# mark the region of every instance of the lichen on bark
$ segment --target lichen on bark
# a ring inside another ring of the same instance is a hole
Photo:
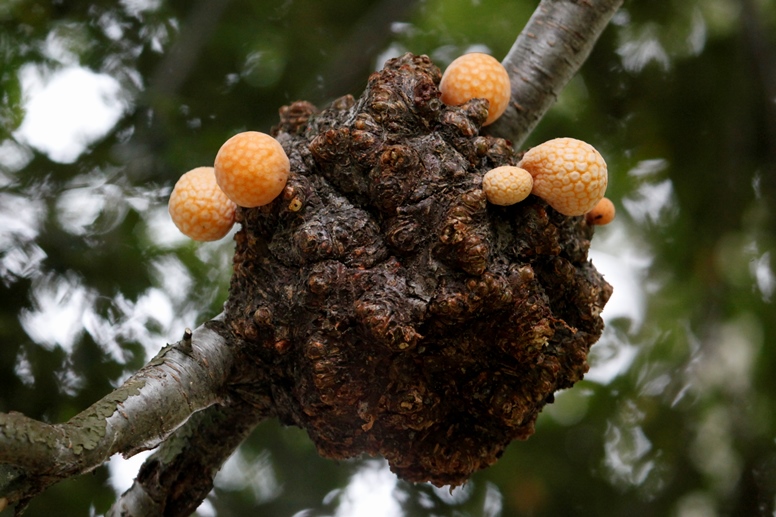
[[[587,370],[587,353],[604,328],[600,313],[612,290],[586,257],[593,230],[581,217],[564,217],[534,196],[509,208],[488,204],[481,188],[482,176],[493,167],[516,164],[519,158],[509,141],[479,134],[487,113],[487,101],[475,99],[459,107],[446,107],[439,99],[440,70],[426,57],[408,54],[388,62],[383,70],[372,75],[361,98],[343,97],[321,112],[305,101],[281,108],[281,121],[273,132],[290,157],[292,172],[284,193],[268,206],[239,210],[233,275],[225,320],[268,384],[261,389],[282,422],[305,428],[322,455],[340,459],[365,454],[384,456],[398,475],[410,481],[459,486],[475,471],[493,464],[512,440],[529,438],[539,413],[557,390],[571,387]]]

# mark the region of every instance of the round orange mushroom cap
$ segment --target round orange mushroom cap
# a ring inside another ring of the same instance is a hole
[[[284,189],[290,172],[290,161],[279,142],[267,134],[253,131],[247,131],[233,136],[222,145],[217,154],[215,161],[215,174],[218,184],[227,196],[238,205],[247,208],[266,205],[274,200]]]
[[[501,116],[507,108],[511,95],[510,80],[507,71],[501,63],[490,55],[482,53],[470,53],[457,58],[448,66],[443,75],[439,86],[442,101],[447,105],[456,106],[475,98],[483,98],[489,101],[488,117],[483,125],[489,125]]]
[[[489,202],[496,205],[508,206],[522,201],[531,193],[533,185],[533,178],[529,172],[519,167],[511,166],[501,166],[491,170],[484,175],[482,182],[482,188]]]
[[[604,197],[608,181],[607,167],[603,158],[595,148],[586,142],[571,138],[557,138],[541,144],[527,151],[518,165],[528,171],[533,177],[534,181],[532,193],[542,198],[557,211],[568,216],[577,216],[586,214]]]
[[[169,200],[168,209],[174,223],[182,233],[196,241],[210,241],[217,240],[225,236],[234,225],[236,205],[224,193],[216,183],[213,167],[199,167],[185,173],[175,184]]]
[[[611,200],[605,197],[603,197],[591,211],[586,214],[586,220],[589,225],[606,225],[613,221],[615,217],[615,207]]]

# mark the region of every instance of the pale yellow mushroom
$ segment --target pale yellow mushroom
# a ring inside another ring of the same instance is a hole
[[[491,170],[484,175],[482,182],[482,188],[489,202],[496,205],[508,206],[522,201],[531,193],[533,186],[533,179],[530,173],[523,168],[512,166],[501,166]]]

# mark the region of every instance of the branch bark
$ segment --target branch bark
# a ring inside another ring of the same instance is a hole
[[[510,140],[515,148],[519,148],[547,111],[555,102],[562,89],[577,72],[589,55],[595,43],[614,14],[622,4],[624,0],[542,0],[527,24],[502,62],[510,75],[512,92],[512,100],[506,111],[497,121],[487,128],[487,133]]]
[[[0,500],[23,507],[29,499],[49,486],[63,479],[91,471],[118,452],[128,457],[140,451],[153,448],[165,440],[195,412],[222,402],[226,382],[232,368],[233,355],[226,345],[225,332],[218,332],[220,322],[210,322],[175,344],[166,347],[153,359],[119,388],[63,424],[50,424],[32,419],[18,413],[0,414]]]
[[[169,438],[144,462],[132,487],[124,493],[109,512],[108,517],[143,517],[149,515],[169,516],[186,516],[192,514],[212,489],[215,475],[226,460],[250,433],[269,413],[261,408],[246,403],[241,400],[232,399],[228,404],[215,405],[195,414]]]

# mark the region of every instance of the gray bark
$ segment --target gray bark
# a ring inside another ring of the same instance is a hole
[[[65,423],[50,424],[29,418],[19,413],[0,413],[0,502],[22,503],[52,484],[66,478],[91,471],[116,453],[129,457],[143,450],[152,449],[164,441],[194,413],[222,401],[224,387],[232,366],[233,356],[221,334],[203,325],[178,343],[163,348],[155,358],[117,389]]]
[[[584,63],[598,38],[614,14],[622,4],[624,0],[543,0],[538,7],[502,62],[510,75],[512,94],[511,102],[505,113],[486,130],[489,134],[510,140],[517,149],[521,145],[555,101],[563,88]]]
[[[212,489],[215,475],[225,461],[266,415],[255,407],[240,400],[232,400],[224,405],[215,405],[195,414],[156,450],[144,463],[132,487],[123,494],[108,513],[108,517],[143,517],[148,515],[183,516],[192,514]]]

